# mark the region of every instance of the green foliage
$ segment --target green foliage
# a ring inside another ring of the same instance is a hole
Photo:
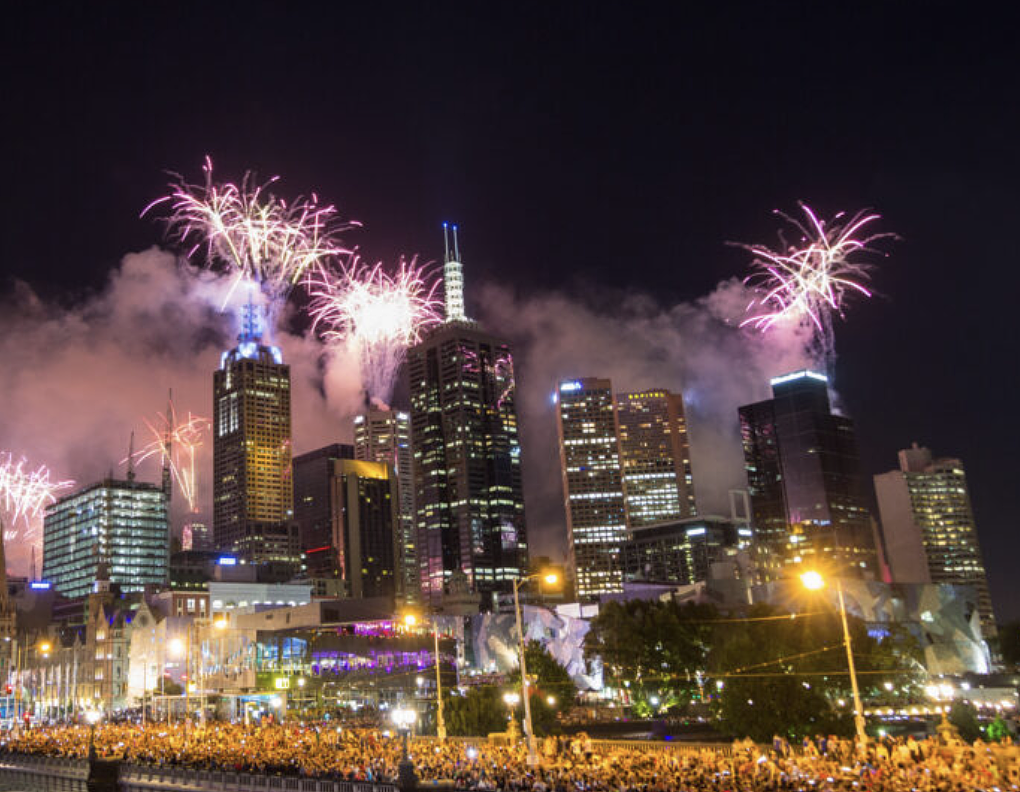
[[[532,680],[531,705],[532,721],[537,737],[559,732],[557,715],[570,707],[576,696],[576,687],[565,669],[542,644],[536,641],[529,641],[525,648],[525,658],[528,674]],[[519,671],[510,677],[511,684],[520,690],[520,675]]]
[[[1011,737],[1011,732],[1008,726],[1001,716],[997,716],[994,721],[987,726],[986,733],[989,740],[997,742],[1007,737]]]
[[[977,717],[977,711],[972,705],[962,702],[953,702],[948,720],[957,730],[961,738],[967,742],[971,742],[981,737],[981,731]]]
[[[469,688],[464,696],[444,695],[444,718],[449,735],[457,736],[482,736],[495,732],[505,731],[508,717],[507,709],[502,699],[502,690],[495,686],[479,686]]]

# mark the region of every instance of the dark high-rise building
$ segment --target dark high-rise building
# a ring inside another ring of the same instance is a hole
[[[170,542],[166,492],[159,486],[143,482],[108,478],[64,497],[47,507],[44,518],[43,559],[43,577],[58,592],[70,598],[87,596],[93,589],[101,564],[108,570],[110,582],[117,583],[124,592],[142,591],[147,584],[164,584],[168,578]]]
[[[387,463],[350,460],[341,460],[335,463],[336,502],[339,508],[336,521],[335,544],[347,596],[355,598],[394,596],[397,592],[397,538],[399,522],[398,488],[396,474]]]
[[[899,469],[874,476],[886,558],[892,583],[932,583],[971,586],[977,595],[978,609],[985,638],[992,638],[996,633],[993,610],[964,468],[960,459],[948,458],[933,459],[930,449],[915,445],[899,452]]]
[[[248,563],[300,563],[300,553],[297,529],[293,521],[293,492],[291,474],[291,436],[290,373],[278,348],[263,344],[258,305],[249,304],[242,309],[242,327],[237,346],[223,354],[220,368],[214,373],[213,426],[214,487],[213,530],[216,549],[236,554]]]
[[[374,408],[354,417],[354,455],[357,460],[388,463],[396,472],[398,483],[399,515],[398,544],[398,592],[407,599],[414,600],[420,596],[419,572],[417,563],[414,500],[413,458],[410,437],[410,416],[406,412]]]
[[[454,228],[453,246],[447,245],[445,271],[447,321],[408,351],[407,363],[411,400],[411,416],[418,565],[422,596],[433,605],[441,601],[445,583],[455,571],[463,571],[471,587],[489,603],[492,593],[508,591],[527,568],[527,548],[512,357],[508,344],[483,330],[464,315],[460,257]]]
[[[621,548],[627,537],[626,509],[619,446],[619,429],[611,383],[609,379],[586,378],[559,382],[557,394],[557,420],[568,534],[569,565],[574,578],[577,596],[589,600],[602,594],[622,591]]]
[[[744,523],[716,516],[704,516],[663,523],[633,530],[622,548],[623,580],[687,585],[709,579],[712,564],[742,550],[750,550],[753,543],[753,531]]]
[[[616,398],[619,432],[620,455],[627,512],[627,527],[635,529],[664,522],[696,516],[689,442],[682,395],[661,388],[634,393],[617,394]]]
[[[304,553],[307,572],[312,578],[337,578],[341,576],[334,543],[334,518],[340,512],[335,484],[336,462],[354,458],[354,447],[343,444],[333,444],[293,458],[294,519],[298,526],[301,546]]]
[[[764,574],[773,579],[783,576],[787,564],[819,561],[842,574],[874,576],[878,568],[871,519],[864,503],[855,433],[852,419],[831,413],[826,376],[805,370],[772,379],[773,399],[739,407],[743,447],[756,537],[763,552]]]

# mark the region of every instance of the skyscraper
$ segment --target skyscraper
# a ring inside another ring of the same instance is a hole
[[[60,593],[69,598],[89,595],[102,563],[109,570],[109,581],[119,584],[123,592],[142,591],[147,584],[164,584],[168,578],[170,540],[166,492],[158,485],[135,481],[107,478],[64,497],[47,507],[44,518],[43,577]]]
[[[492,593],[510,591],[513,583],[527,568],[527,542],[521,480],[521,464],[510,345],[483,330],[464,314],[463,286],[456,226],[453,230],[453,245],[447,243],[445,256],[446,322],[408,351],[407,362],[411,400],[411,426],[419,580],[423,597],[432,604],[440,603],[446,581],[457,570],[464,572],[470,586],[488,602]]]
[[[334,522],[340,511],[335,483],[336,463],[340,460],[355,458],[353,446],[342,444],[333,444],[298,456],[293,459],[294,519],[298,526],[301,548],[304,553],[307,572],[311,578],[341,578],[341,569],[334,539]]]
[[[964,467],[960,459],[946,458],[933,459],[930,450],[914,443],[911,448],[899,451],[899,469],[875,476],[874,481],[881,521],[883,542],[892,583],[934,583],[972,586],[977,595],[982,630],[986,638],[994,636],[996,631],[985,569],[980,550]]]
[[[340,460],[335,463],[335,484],[339,509],[336,519],[335,541],[347,595],[356,598],[396,595],[397,587],[397,533],[399,518],[397,479],[392,467],[386,463],[351,460]]]
[[[611,382],[607,379],[586,378],[559,382],[557,394],[557,420],[568,534],[569,565],[574,575],[577,597],[585,599],[622,590],[621,548],[627,537],[626,509],[619,446],[619,429]]]
[[[291,475],[291,424],[289,367],[284,363],[279,348],[262,344],[262,330],[258,307],[249,302],[242,310],[242,327],[237,346],[223,354],[220,367],[214,374],[213,427],[214,484],[213,533],[217,549],[237,554],[249,563],[282,562],[294,564],[301,560],[297,532],[293,522],[293,493]]]
[[[871,519],[864,505],[854,424],[849,418],[831,413],[827,379],[823,374],[805,370],[772,379],[773,399],[739,407],[743,448],[756,535],[763,551],[764,575],[774,579],[783,576],[787,564],[810,560],[830,564],[845,575],[874,576],[877,566]]]
[[[620,450],[628,527],[633,529],[694,516],[698,513],[695,503],[688,436],[682,395],[660,389],[616,395]]]
[[[388,463],[396,473],[398,484],[399,512],[397,574],[398,592],[406,598],[413,600],[418,598],[420,593],[419,573],[415,548],[416,540],[415,529],[413,461],[410,437],[410,418],[409,413],[387,409],[372,409],[354,417],[354,455],[357,460]]]

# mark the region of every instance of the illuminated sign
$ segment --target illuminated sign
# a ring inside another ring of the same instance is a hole
[[[274,685],[276,689],[289,689],[290,685],[290,679],[286,677],[278,677],[274,679]]]
[[[706,534],[706,529],[703,527],[699,527],[697,528],[693,528],[687,529],[686,534],[688,537],[693,536],[698,536]]]
[[[828,379],[826,375],[816,372],[808,370],[802,370],[774,378],[770,380],[770,385],[774,386],[805,378],[809,378],[821,382],[828,383]]]
[[[51,583],[43,581],[34,581],[29,584],[29,588],[36,590],[51,590]]]
[[[582,383],[579,381],[568,381],[566,382],[562,382],[559,387],[560,392],[571,392],[580,390],[582,387]]]
[[[227,566],[233,566],[237,564],[237,560],[235,557],[227,556],[223,556],[218,559],[217,564]]]

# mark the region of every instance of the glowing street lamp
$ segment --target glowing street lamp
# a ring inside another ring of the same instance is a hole
[[[86,721],[89,723],[88,759],[91,764],[96,760],[94,741],[95,727],[102,717],[102,712],[97,709],[91,709],[85,712]]]
[[[396,708],[390,717],[402,735],[402,757],[398,767],[399,789],[414,789],[417,784],[414,772],[414,768],[408,754],[408,736],[417,718],[417,714],[412,708]]]
[[[437,718],[436,722],[438,739],[443,742],[446,738],[446,729],[444,715],[444,706],[442,697],[441,670],[438,637],[438,626],[434,616],[431,621],[434,644],[434,656],[436,675]],[[411,629],[418,624],[418,616],[413,613],[406,613],[403,617],[404,626]],[[419,689],[423,686],[424,680],[419,675],[416,679],[416,684]]]
[[[519,662],[522,680],[522,692],[524,703],[524,723],[528,754],[528,765],[535,768],[539,763],[533,730],[530,703],[530,681],[527,674],[525,656],[525,644],[519,599],[519,588],[531,579],[539,578],[549,586],[559,585],[560,579],[558,573],[547,571],[518,578],[513,581],[513,587],[516,621],[519,640]]]
[[[843,635],[852,689],[854,708],[854,718],[857,740],[862,744],[866,742],[865,722],[853,656],[851,639],[848,627],[844,596],[840,579],[836,577],[836,586],[843,631]],[[825,587],[825,578],[817,571],[812,570],[804,572],[800,577],[802,583],[808,590],[817,591]]]

